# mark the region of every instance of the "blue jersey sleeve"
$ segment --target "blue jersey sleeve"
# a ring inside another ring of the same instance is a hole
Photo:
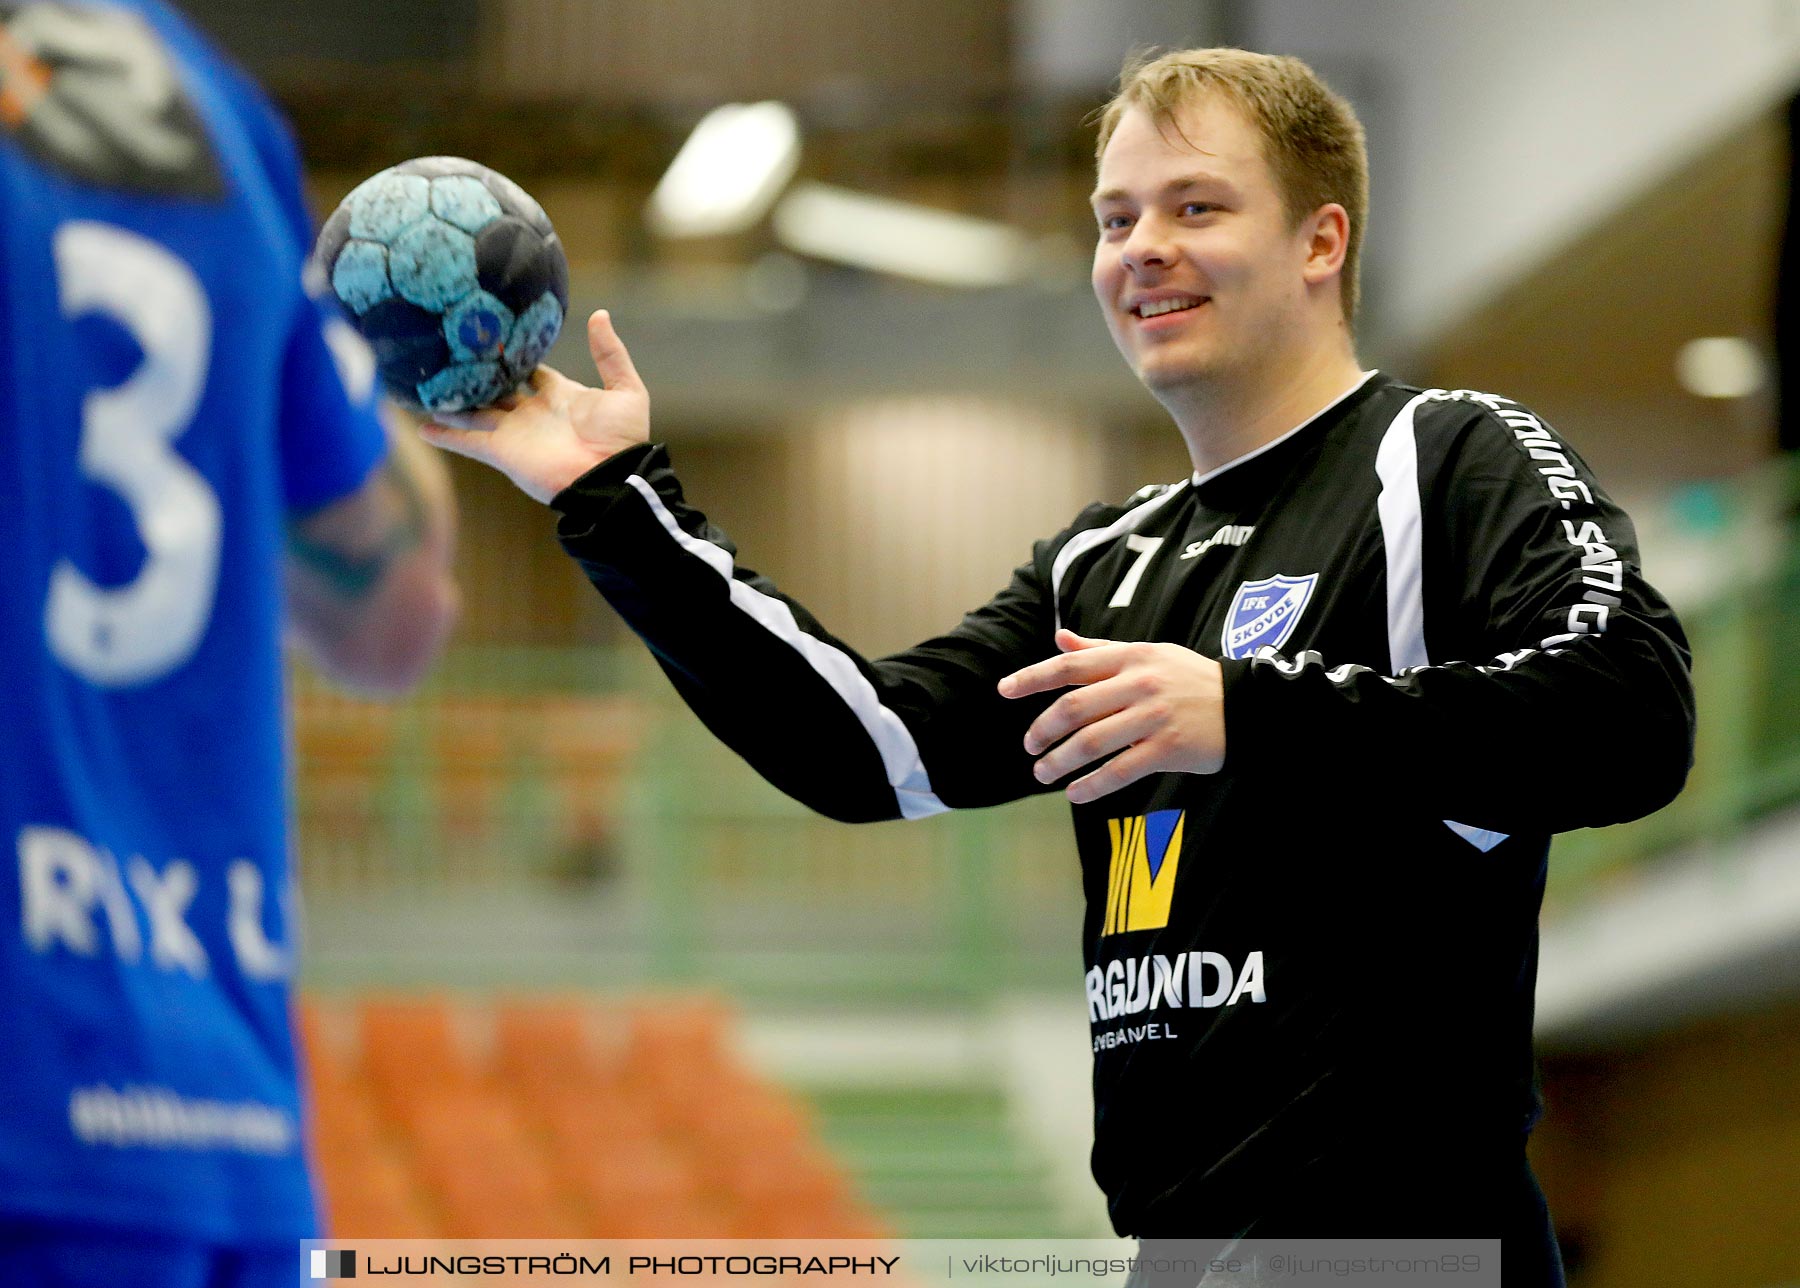
[[[387,453],[387,441],[376,408],[373,356],[366,344],[319,291],[297,288],[295,308],[284,361],[279,422],[279,450],[284,498],[290,510],[305,511],[320,508],[355,491]],[[229,68],[223,85],[235,102],[296,246],[296,274],[310,253],[315,230],[302,187],[300,157],[289,130],[261,91],[234,68]]]
[[[324,303],[306,295],[298,307],[285,358],[279,431],[279,448],[284,497],[290,510],[305,511],[319,508],[354,492],[385,456],[388,442],[376,411],[374,395],[374,359],[363,340]]]

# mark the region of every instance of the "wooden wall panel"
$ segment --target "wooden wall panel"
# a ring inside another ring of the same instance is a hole
[[[518,491],[503,475],[463,458],[447,457],[458,498],[459,522],[455,571],[463,596],[463,612],[454,637],[455,643],[565,646],[611,635],[608,626],[596,623],[593,590],[554,539],[556,515]]]
[[[923,397],[867,402],[821,416],[816,431],[796,438],[790,463],[793,539],[788,555],[796,582],[824,614],[847,623],[858,646],[877,653],[900,648],[948,629],[1006,584],[1013,568],[1030,557],[1033,540],[1056,533],[1097,494],[1106,473],[1102,438],[1096,431],[1056,413],[981,399]]]
[[[1754,1015],[1723,1018],[1614,1051],[1546,1058],[1543,1066],[1548,1115],[1534,1139],[1533,1158],[1558,1223],[1568,1239],[1572,1288],[1657,1288],[1661,1285],[1774,1285],[1800,1282],[1800,1060],[1800,1003]]]
[[[1010,63],[1010,30],[1006,0],[894,0],[878,5],[844,3],[840,0],[488,0],[483,9],[482,41],[493,76],[486,92],[513,99],[637,100],[674,102],[755,97],[795,97],[840,90],[847,85],[899,88],[961,85],[980,92],[1005,84]]]
[[[1116,433],[1069,411],[982,398],[925,396],[865,401],[817,413],[789,428],[765,427],[744,436],[670,431],[672,457],[688,497],[738,543],[741,563],[765,573],[817,614],[827,627],[867,653],[892,651],[945,631],[1003,587],[1039,538],[1053,536],[1094,500],[1119,501],[1145,482],[1179,479],[1188,466],[1179,438],[1170,426]],[[455,458],[451,461],[463,515],[457,565],[466,601],[458,639],[464,642],[563,645],[625,641],[627,634],[554,541],[554,516],[493,472]]]

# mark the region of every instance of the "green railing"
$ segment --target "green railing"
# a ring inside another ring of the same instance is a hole
[[[769,788],[684,711],[640,649],[622,651],[468,650],[452,656],[423,692],[391,708],[321,697],[313,681],[302,679],[313,760],[303,767],[299,805],[304,882],[312,912],[316,982],[693,983],[782,997],[972,997],[1019,985],[1077,987],[1080,884],[1065,804],[1057,795],[916,822],[849,827],[813,815]],[[1682,612],[1694,646],[1701,721],[1696,765],[1685,793],[1667,809],[1634,824],[1559,837],[1552,859],[1552,908],[1581,900],[1645,859],[1685,845],[1720,848],[1772,810],[1800,801],[1800,548],[1789,542],[1756,573],[1722,568],[1723,595]],[[404,963],[381,948],[396,937],[409,945]],[[1545,765],[1544,772],[1579,773],[1579,765]]]
[[[1722,852],[1747,828],[1777,810],[1800,801],[1800,528],[1792,524],[1765,548],[1742,542],[1743,525],[1723,522],[1713,544],[1716,590],[1712,597],[1684,607],[1680,613],[1693,649],[1698,723],[1695,764],[1682,795],[1667,808],[1634,823],[1558,836],[1552,854],[1551,894],[1554,904],[1577,901],[1645,860],[1678,848],[1706,846]],[[1757,490],[1772,501],[1800,495],[1788,482],[1800,476],[1784,467],[1760,479]],[[1578,765],[1552,767],[1550,771],[1579,773]]]
[[[1054,796],[916,821],[850,826],[823,819],[775,792],[687,716],[669,715],[647,748],[632,817],[633,867],[647,874],[657,974],[666,979],[730,979],[738,988],[802,988],[803,992],[983,996],[1007,986],[1079,979],[1080,885],[1065,802]]]

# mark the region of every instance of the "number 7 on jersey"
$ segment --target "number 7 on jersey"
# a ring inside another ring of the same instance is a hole
[[[1165,538],[1144,536],[1132,532],[1125,537],[1127,548],[1138,553],[1138,557],[1128,570],[1108,603],[1108,607],[1117,608],[1129,606],[1150,560],[1164,543]]]

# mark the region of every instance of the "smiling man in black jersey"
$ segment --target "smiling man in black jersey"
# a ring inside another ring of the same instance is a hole
[[[1539,1112],[1530,1043],[1539,910],[1551,833],[1637,818],[1674,797],[1692,760],[1693,705],[1686,640],[1666,603],[1639,575],[1633,528],[1555,431],[1524,406],[1485,392],[1413,388],[1357,363],[1351,332],[1367,178],[1361,130],[1349,108],[1296,59],[1193,49],[1128,68],[1101,126],[1094,291],[1119,349],[1176,422],[1195,465],[1191,478],[1084,511],[952,632],[881,660],[865,659],[735,557],[735,547],[686,500],[662,448],[649,443],[649,397],[604,312],[589,321],[601,391],[541,369],[528,397],[427,433],[433,442],[492,464],[561,514],[558,536],[710,728],[785,792],[840,820],[912,818],[1061,788],[1070,802],[1087,902],[1084,938],[1096,1113],[1093,1167],[1119,1232],[1144,1237],[1500,1237],[1508,1284],[1560,1284],[1556,1242],[1524,1149]]]

